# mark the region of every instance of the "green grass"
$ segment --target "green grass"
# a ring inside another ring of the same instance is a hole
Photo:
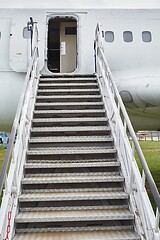
[[[142,149],[148,165],[153,177],[155,181],[159,186],[160,188],[160,141],[139,141],[140,145]],[[137,160],[138,165],[141,170],[141,166],[139,160]]]
[[[160,141],[139,141],[141,147],[148,165],[149,168],[153,177],[157,187],[160,193]],[[147,191],[152,205],[154,210],[156,210],[156,205],[149,186],[150,185],[146,184]],[[140,162],[138,158],[135,153],[136,160],[137,158],[137,163],[139,167],[140,171],[142,170]]]
[[[4,149],[2,144],[0,144],[0,171],[1,171],[4,158],[5,157],[6,149]],[[0,204],[1,206],[2,197],[1,193],[0,196]]]
[[[5,157],[6,149],[4,149],[2,144],[0,144],[0,170],[1,170],[4,158]]]

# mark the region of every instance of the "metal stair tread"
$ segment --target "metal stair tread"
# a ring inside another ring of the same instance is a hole
[[[47,98],[52,99],[59,99],[57,98],[61,99],[66,98],[66,99],[70,99],[75,98],[79,99],[83,98],[81,99],[86,99],[90,98],[94,99],[98,98],[98,99],[100,98],[101,100],[102,96],[100,95],[57,95],[55,96],[36,96],[36,99],[49,99]]]
[[[65,80],[66,82],[69,81],[79,80],[83,80],[87,81],[88,79],[88,81],[97,80],[97,78],[95,77],[83,77],[85,76],[81,77],[77,77],[76,76],[68,78],[64,77],[56,78],[57,77],[51,78],[47,78],[43,77],[45,78],[40,78],[40,81],[55,81],[53,80],[58,81],[60,81],[63,80],[61,81]]]
[[[120,230],[122,231],[117,230],[111,231],[100,230],[98,231],[84,231],[78,232],[73,231],[67,232],[53,232],[55,233],[50,232],[42,233],[44,232],[34,233],[16,234],[16,236],[12,239],[15,240],[53,240],[53,236],[55,240],[100,240],[140,240],[140,237],[132,230]]]
[[[92,175],[86,176],[80,176],[76,175],[78,176],[74,176],[56,177],[43,177],[45,176],[41,177],[42,176],[38,177],[39,176],[33,177],[26,177],[22,179],[22,183],[25,184],[35,184],[46,183],[44,184],[53,183],[79,183],[92,182],[90,183],[97,182],[123,182],[124,180],[124,178],[123,177],[118,175],[116,176],[101,176],[103,175],[96,176]]]
[[[46,132],[50,131],[55,132],[53,131],[59,132],[72,131],[70,132],[79,131],[110,131],[110,127],[106,126],[67,126],[63,127],[63,126],[61,127],[33,127],[31,130],[31,132]]]
[[[50,123],[55,122],[89,122],[87,121],[91,122],[93,121],[93,122],[97,121],[98,122],[104,121],[108,121],[108,118],[104,117],[80,117],[82,118],[76,117],[78,118],[38,118],[31,120],[36,123],[37,123],[41,122],[39,123],[44,122],[52,122]]]
[[[67,106],[65,107],[70,106],[88,106],[93,105],[98,106],[96,105],[100,106],[98,105],[103,105],[103,102],[62,102],[58,103],[60,102],[56,103],[58,102],[55,102],[51,103],[37,103],[35,104],[36,108],[38,106],[47,106],[45,107],[50,106]]]
[[[117,231],[128,230],[133,230],[133,226],[129,225],[125,226],[119,225],[121,226],[93,226],[77,227],[51,227],[53,228],[48,227],[42,228],[38,228],[38,231],[41,232],[50,232],[54,233],[59,232],[69,232],[74,231],[72,232],[91,231],[104,231],[109,230],[109,231],[113,230]],[[30,229],[27,229],[27,233],[31,232],[29,233],[37,232],[37,229],[32,228],[28,228]],[[23,229],[18,229],[17,233],[26,233],[26,230],[22,228]],[[76,240],[78,239],[74,239],[72,240]],[[137,239],[140,240],[140,238]],[[126,239],[129,240],[131,239]],[[99,240],[99,238],[97,239]]]
[[[43,192],[37,193],[23,194],[19,197],[19,201],[21,202],[34,201],[49,201],[72,200],[93,200],[98,199],[96,200],[105,199],[128,199],[128,194],[124,192],[121,191],[117,192],[109,192],[99,191],[97,192],[93,190],[89,192],[84,191],[78,192],[61,192],[55,193],[57,192],[49,193]]]
[[[20,211],[22,212],[33,211],[59,211],[60,209],[60,211],[64,210],[62,211],[71,210],[101,210],[106,209],[104,210],[109,209],[128,209],[128,205],[105,205],[107,206],[103,205],[99,206],[94,205],[94,206],[83,205],[81,206],[68,206],[56,207],[58,206],[54,207],[43,207],[45,206],[41,207],[20,207]],[[106,200],[101,200],[104,201]]]
[[[111,188],[107,187],[108,188],[69,188],[53,189],[23,189],[23,193],[28,193],[26,194],[35,193],[51,193],[55,192],[53,193],[65,192],[69,193],[70,192],[81,192],[83,191],[88,192],[92,192],[93,190],[97,192],[103,192],[101,191],[106,192],[117,192],[125,190],[122,188],[124,187],[116,187],[112,188],[111,186]]]
[[[71,163],[69,164],[76,163],[83,163],[104,162],[102,163],[107,162],[117,162],[117,158],[113,157],[112,158],[106,157],[108,158],[101,158],[95,159],[97,158],[90,159],[92,158],[82,159],[71,159],[71,160],[63,158],[64,159],[44,159],[46,160],[42,159],[29,159],[28,158],[27,163],[47,163],[45,164],[50,163]]]
[[[61,93],[68,92],[66,93],[71,92],[79,92],[80,94],[84,92],[99,92],[100,91],[99,88],[91,89],[90,88],[86,89],[80,89],[76,88],[74,89],[38,89],[38,91],[36,92],[40,93],[44,93],[51,92],[55,93],[59,92]]]
[[[83,110],[34,110],[34,114],[40,114],[55,113],[105,113],[105,110],[103,109],[87,109]]]
[[[21,212],[17,215],[16,219],[16,223],[21,222],[48,222],[52,221],[56,222],[61,221],[85,221],[90,220],[88,221],[99,220],[130,220],[134,219],[133,213],[132,213],[127,209],[118,209],[106,210],[102,209],[104,210],[86,210],[78,211],[80,210],[60,211],[51,211],[29,212]]]
[[[104,141],[105,142],[110,142],[108,141],[112,142],[113,140],[113,138],[107,135],[105,136],[93,136],[95,137],[91,136],[68,136],[58,137],[60,136],[54,137],[33,137],[29,139],[29,142],[32,143],[39,143],[46,142],[44,143],[52,142],[56,142],[54,143],[61,142],[100,142]]]
[[[91,176],[97,177],[95,176],[100,176],[100,175],[104,177],[105,176],[117,176],[118,174],[118,172],[91,172],[87,171],[89,172],[73,173],[75,172],[71,173],[70,172],[64,173],[59,172],[61,173],[54,172],[56,173],[26,173],[26,178],[29,177],[36,177],[34,176],[41,177],[46,177],[44,176],[51,177],[66,177],[70,176],[73,177],[78,175],[79,176],[89,176],[93,177]]]
[[[105,153],[103,154],[112,153],[116,153],[116,150],[114,148],[104,147],[67,147],[69,148],[61,147],[52,147],[48,148],[30,148],[27,152],[28,155],[34,155],[49,154],[60,154],[58,155],[65,154],[92,154]]]
[[[74,87],[89,86],[98,86],[98,83],[58,83],[60,84],[56,83],[39,83],[39,86],[42,87],[50,86],[57,87],[69,87],[76,86]]]
[[[43,162],[45,163],[27,163],[25,164],[25,168],[41,168],[39,169],[44,168],[72,168],[87,167],[87,168],[90,167],[111,167],[116,166],[116,167],[120,166],[120,163],[118,162],[92,162],[82,163],[84,162],[80,163],[47,163]]]

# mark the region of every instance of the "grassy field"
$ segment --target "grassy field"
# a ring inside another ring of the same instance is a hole
[[[160,141],[139,141],[140,145],[142,149],[147,162],[152,175],[158,188],[158,189],[160,193]],[[148,185],[146,184],[147,191],[151,201],[152,205],[155,211],[156,207],[153,197],[151,191]],[[138,165],[141,170],[141,166],[138,159],[137,161]]]
[[[160,189],[160,141],[139,141],[140,144],[142,149],[147,162],[150,170],[155,181],[159,187],[159,191]],[[137,162],[138,164],[141,169],[139,162],[138,160]]]
[[[4,158],[6,151],[3,147],[4,146],[0,144],[0,170],[1,170]]]

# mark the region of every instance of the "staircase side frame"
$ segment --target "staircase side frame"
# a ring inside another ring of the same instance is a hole
[[[149,240],[153,239],[156,240],[160,239],[159,223],[160,211],[160,196],[157,188],[149,169],[131,123],[124,105],[120,96],[112,74],[105,56],[103,47],[104,43],[103,34],[100,24],[97,24],[95,39],[95,59],[96,65],[95,67],[97,75],[107,114],[111,128],[114,139],[116,149],[117,149],[118,160],[119,160],[121,164],[122,172],[125,178],[125,191],[129,194],[130,198],[130,207],[132,212],[134,213],[136,226],[135,227],[138,233],[141,237],[141,239],[145,239]],[[146,179],[148,183],[157,206],[156,215],[155,215],[150,202],[145,186]],[[135,158],[135,151],[136,151],[141,163],[143,172],[141,177]],[[128,130],[131,137],[132,149],[130,143],[127,135]]]
[[[35,101],[39,80],[39,62],[38,39],[38,34],[37,23],[29,22],[32,26],[27,30],[32,32],[31,43],[30,41],[31,49],[31,54],[28,68],[22,91],[11,133],[7,150],[3,164],[2,169],[0,176],[0,190],[1,194],[3,194],[1,207],[0,210],[0,240],[5,239],[12,239],[15,232],[15,217],[17,213],[18,197],[21,191],[21,180],[23,176],[24,172],[24,165],[26,158],[26,153],[28,145],[28,141],[30,133],[31,123]],[[6,170],[9,169],[9,172]],[[4,184],[5,186],[3,191]]]

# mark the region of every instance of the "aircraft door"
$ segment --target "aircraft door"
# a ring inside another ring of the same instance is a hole
[[[57,73],[67,73],[74,72],[77,66],[77,21],[72,17],[57,17],[50,19],[48,25],[48,31],[47,62],[47,66],[49,70],[49,71]]]
[[[61,72],[72,72],[76,69],[77,51],[77,23],[75,22],[61,22],[60,27],[60,66]]]

